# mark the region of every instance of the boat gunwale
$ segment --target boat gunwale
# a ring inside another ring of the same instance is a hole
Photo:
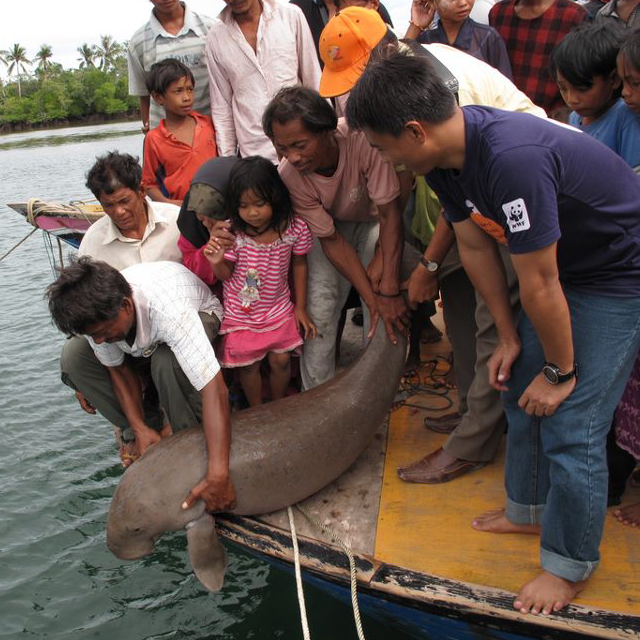
[[[574,604],[555,614],[535,617],[522,614],[513,608],[514,594],[500,589],[458,581],[412,570],[376,560],[370,556],[354,553],[358,574],[358,589],[385,599],[450,618],[460,618],[487,627],[495,627],[498,623],[503,630],[538,637],[542,634],[562,639],[592,637],[618,639],[637,639],[640,633],[640,617],[628,614]],[[290,532],[266,523],[255,516],[218,515],[215,520],[218,534],[226,540],[267,558],[293,564],[293,550]],[[331,582],[349,586],[349,567],[346,555],[341,548],[320,540],[298,535],[301,565],[304,570]]]

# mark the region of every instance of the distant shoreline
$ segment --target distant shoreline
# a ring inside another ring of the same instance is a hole
[[[5,123],[0,126],[0,135],[40,130],[52,130],[70,127],[103,124],[111,124],[136,121],[140,119],[140,113],[137,111],[113,115],[99,114],[94,114],[78,118],[70,118],[56,119],[44,122],[36,123],[19,122],[13,123]]]

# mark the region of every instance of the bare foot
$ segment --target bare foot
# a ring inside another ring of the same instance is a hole
[[[617,509],[613,512],[614,516],[623,524],[634,527],[640,527],[640,503],[635,503],[622,508]]]
[[[498,533],[516,533],[539,534],[541,529],[540,525],[536,524],[516,524],[507,519],[504,508],[487,512],[475,518],[472,523],[473,528],[479,531]]]
[[[544,571],[539,576],[524,585],[514,602],[514,608],[522,613],[542,614],[547,615],[553,612],[557,612],[567,606],[584,587],[587,581],[572,582]]]
[[[140,457],[139,449],[135,440],[127,442],[122,441],[121,430],[116,427],[114,433],[121,461],[124,468],[128,467]]]

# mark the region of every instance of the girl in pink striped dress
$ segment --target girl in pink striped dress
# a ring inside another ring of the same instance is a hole
[[[226,251],[210,243],[203,252],[211,264],[215,277],[223,281],[224,317],[220,332],[223,336],[222,347],[217,354],[222,367],[238,367],[240,380],[249,404],[253,406],[261,403],[260,362],[267,356],[270,367],[270,390],[272,399],[283,398],[290,379],[290,353],[298,348],[304,339],[316,337],[316,328],[306,312],[307,272],[306,254],[312,248],[312,237],[306,223],[294,214],[289,194],[274,165],[266,159],[254,156],[239,161],[230,174],[225,203],[236,236],[234,246]],[[291,269],[296,305],[292,301],[289,286],[289,269]]]

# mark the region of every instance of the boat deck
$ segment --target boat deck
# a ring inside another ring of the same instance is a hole
[[[493,463],[451,482],[438,485],[407,484],[398,478],[396,469],[437,448],[447,438],[423,428],[424,412],[408,407],[403,407],[391,415],[374,556],[378,560],[437,576],[514,592],[539,572],[539,537],[517,534],[494,534],[479,532],[470,527],[473,517],[483,512],[503,506],[505,495],[503,485],[504,449]],[[601,548],[601,564],[583,592],[575,600],[576,604],[636,615],[640,614],[640,530],[623,525],[612,516],[611,509],[606,521],[604,538]],[[624,496],[624,502],[640,501],[640,488],[628,488]]]
[[[419,574],[441,578],[451,584],[476,585],[484,594],[514,592],[539,572],[538,536],[481,533],[470,527],[473,517],[487,510],[498,508],[504,504],[503,472],[504,464],[504,446],[496,460],[485,467],[448,483],[437,485],[410,484],[399,480],[396,470],[438,447],[447,438],[423,427],[424,416],[444,414],[442,398],[419,392],[408,398],[408,404],[424,406],[424,410],[404,405],[391,412],[388,425],[383,424],[371,445],[351,468],[335,482],[302,503],[315,521],[327,526],[349,542],[358,555],[371,561],[371,575],[381,566],[391,565]],[[640,612],[640,530],[622,525],[609,513],[601,548],[602,562],[593,578],[575,601],[586,617],[604,611],[631,615],[634,621]],[[295,519],[299,535],[311,541],[320,540],[330,544],[330,539],[298,514]],[[261,521],[284,532],[290,531],[286,510],[260,517]],[[434,345],[423,345],[422,361],[450,353],[450,346],[446,338]],[[628,488],[624,502],[640,501],[640,488]],[[596,633],[605,637],[627,637],[624,632],[611,630],[611,636],[601,628]],[[424,367],[420,371],[423,382],[429,371]],[[509,598],[502,609],[504,616],[510,606]],[[449,394],[456,406],[457,398],[454,389]],[[370,575],[361,575],[360,580],[368,581]]]

